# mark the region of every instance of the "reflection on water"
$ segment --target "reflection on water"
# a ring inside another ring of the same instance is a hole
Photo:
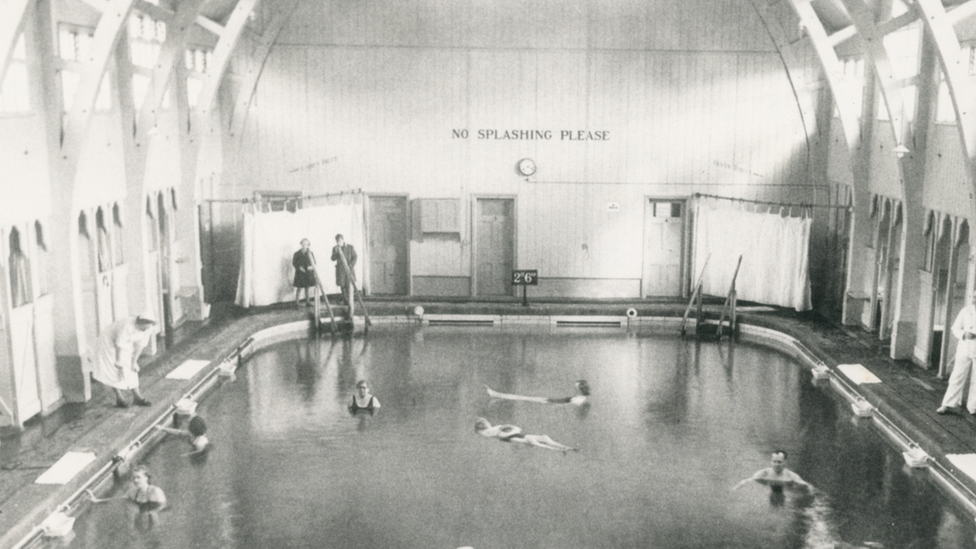
[[[205,463],[195,466],[182,456],[186,444],[167,439],[145,458],[171,502],[156,528],[144,532],[115,505],[100,505],[79,517],[70,547],[370,548],[677,547],[767,548],[880,547],[973,548],[971,520],[956,515],[922,474],[907,468],[866,423],[852,423],[849,411],[789,359],[761,348],[606,332],[546,332],[440,328],[417,331],[373,327],[367,344],[362,338],[281,343],[251,358],[235,383],[225,385],[199,406],[216,444]],[[754,483],[732,493],[735,482],[766,466],[773,448],[787,449],[791,468],[819,489],[814,495],[771,494],[769,489]],[[474,433],[474,417],[518,425],[582,450],[565,455],[518,444],[499,444]],[[505,393],[555,396],[571,391],[575,379],[588,379],[593,392],[589,407],[489,400],[484,384]],[[384,407],[374,415],[347,412],[358,379],[366,379]]]

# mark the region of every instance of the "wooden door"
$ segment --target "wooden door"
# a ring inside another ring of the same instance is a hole
[[[957,315],[966,304],[966,285],[968,276],[969,250],[968,225],[964,222],[957,222],[953,235],[953,240],[950,255],[944,299],[944,328],[940,361],[940,372],[948,372],[959,341],[951,335],[951,327]]]
[[[476,200],[476,232],[475,255],[476,277],[476,295],[487,296],[512,295],[514,291],[511,282],[511,274],[514,264],[514,199],[482,199]]]
[[[53,309],[53,296],[49,293],[36,298],[34,305],[34,320],[35,342],[37,364],[38,390],[40,395],[42,412],[47,413],[62,398],[62,391],[57,377]]]
[[[147,240],[148,250],[145,256],[145,280],[147,296],[151,296],[149,306],[158,322],[158,331],[156,337],[151,340],[150,353],[155,354],[159,345],[164,343],[168,330],[164,318],[161,259],[159,250],[160,246],[160,225],[157,221],[158,214],[155,210],[151,199],[147,199],[145,214],[143,218],[145,236]]]
[[[114,297],[114,278],[113,274],[114,264],[111,239],[106,222],[103,208],[98,208],[96,212],[94,229],[95,233],[93,241],[95,245],[95,265],[97,269],[95,291],[97,303],[98,325],[98,333],[111,325],[115,318],[113,301]]]
[[[160,289],[162,300],[161,320],[167,330],[173,327],[175,319],[172,300],[174,299],[173,289],[171,276],[173,271],[171,267],[171,246],[169,213],[165,205],[164,194],[159,194],[157,198],[158,248],[158,258],[160,277]]]
[[[649,199],[645,204],[644,243],[644,258],[642,274],[642,293],[643,297],[674,296],[681,296],[682,255],[684,234],[684,220],[685,210],[683,201],[673,201]]]
[[[41,402],[38,388],[37,365],[34,336],[34,317],[32,304],[27,304],[11,310],[11,348],[13,356],[14,391],[16,407],[16,423],[21,424],[41,411]]]
[[[405,295],[409,293],[408,266],[408,247],[409,229],[407,219],[407,201],[405,197],[369,197],[369,233],[368,237],[369,277],[369,289],[371,294]]]
[[[95,344],[99,333],[96,260],[95,242],[90,238],[90,228],[87,217],[83,213],[79,220],[78,249],[80,286],[81,290],[83,323],[85,332],[84,339],[87,349],[91,350]]]

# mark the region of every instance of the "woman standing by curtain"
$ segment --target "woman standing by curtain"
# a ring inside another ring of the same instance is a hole
[[[295,288],[295,300],[296,306],[301,306],[299,299],[300,293],[304,288],[305,294],[305,306],[309,305],[309,296],[310,288],[316,286],[316,278],[314,270],[315,259],[313,254],[310,249],[310,241],[307,239],[302,239],[300,243],[302,248],[294,253],[292,264],[295,269],[295,273],[293,285]]]

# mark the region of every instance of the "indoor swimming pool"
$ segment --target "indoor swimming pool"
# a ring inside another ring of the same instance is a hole
[[[153,526],[120,502],[84,506],[69,540],[48,543],[76,548],[421,548],[830,548],[834,547],[975,548],[972,519],[957,511],[921,471],[910,469],[869,423],[853,417],[849,406],[826,386],[814,386],[809,372],[781,353],[751,344],[708,343],[619,330],[530,328],[410,327],[378,326],[364,338],[285,341],[256,352],[237,372],[237,381],[224,383],[199,404],[215,446],[204,459],[187,458],[188,443],[170,436],[144,456],[154,484],[164,489],[170,503]],[[811,495],[789,493],[782,498],[755,482],[731,491],[737,482],[766,467],[774,448],[789,451],[788,466],[818,489]],[[564,453],[479,436],[473,427],[477,418],[521,426],[527,433],[542,434],[580,451]],[[490,399],[484,386],[506,393],[556,397],[573,395],[576,379],[587,379],[592,392],[587,405],[547,404]],[[347,411],[358,379],[366,379],[383,407],[374,415]]]

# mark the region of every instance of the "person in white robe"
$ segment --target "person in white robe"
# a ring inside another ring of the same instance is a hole
[[[144,398],[139,389],[139,366],[137,360],[156,332],[156,322],[151,314],[144,313],[137,316],[123,318],[112,323],[100,334],[94,350],[92,375],[95,380],[115,390],[117,407],[125,408],[129,406],[123,391],[132,391],[133,403],[139,406],[151,406],[150,402]]]

